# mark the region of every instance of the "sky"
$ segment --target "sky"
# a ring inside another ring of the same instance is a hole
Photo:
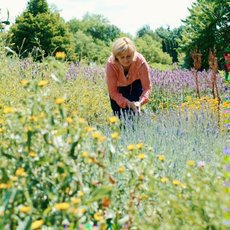
[[[168,25],[171,29],[179,27],[182,23],[181,20],[185,19],[189,14],[188,8],[191,8],[192,3],[197,0],[47,0],[49,6],[55,6],[58,10],[61,16],[67,21],[74,18],[81,20],[86,13],[103,15],[110,23],[118,27],[122,32],[129,33],[134,36],[139,29],[148,24],[153,31],[161,26],[167,29]],[[7,8],[10,13],[10,22],[14,24],[15,17],[21,14],[26,8],[28,0],[0,0],[0,8],[1,10],[0,19],[4,20],[7,14]]]

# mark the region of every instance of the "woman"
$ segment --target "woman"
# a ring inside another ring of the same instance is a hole
[[[139,114],[142,105],[148,102],[151,91],[151,86],[150,79],[149,68],[148,64],[142,54],[138,53],[134,44],[130,39],[126,37],[122,37],[115,41],[112,47],[112,54],[109,58],[107,62],[106,69],[106,81],[110,98],[111,105],[114,115],[118,115],[120,119],[122,114]]]

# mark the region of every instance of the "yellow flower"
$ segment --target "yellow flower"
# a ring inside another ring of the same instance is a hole
[[[66,120],[66,122],[70,124],[71,122],[72,124],[73,120],[71,117],[67,117]]]
[[[54,206],[56,210],[64,211],[68,209],[69,209],[70,205],[69,203],[65,202],[61,203],[56,203]]]
[[[100,137],[100,133],[97,131],[92,133],[92,137],[95,139],[98,139]]]
[[[64,99],[62,98],[56,98],[55,101],[56,104],[59,105],[63,104],[64,103]]]
[[[97,221],[103,220],[103,214],[100,212],[96,212],[94,215],[94,219]]]
[[[70,144],[72,143],[72,138],[70,137],[67,138],[67,143]]]
[[[138,185],[138,189],[141,190],[142,190],[143,186],[141,183]]]
[[[93,128],[92,127],[88,126],[83,129],[87,132],[89,132],[93,130]]]
[[[0,189],[6,189],[10,188],[10,184],[6,183],[1,183],[0,185]]]
[[[166,177],[164,177],[160,179],[162,183],[166,183],[170,180]]]
[[[3,128],[0,128],[0,133],[3,133]]]
[[[46,116],[44,112],[41,112],[39,116],[40,118],[44,118]]]
[[[78,196],[80,197],[84,196],[84,192],[80,191],[78,191]]]
[[[180,183],[179,185],[180,187],[185,189],[186,188],[188,187],[183,183]]]
[[[139,197],[140,200],[146,200],[148,197],[149,196],[145,194],[141,194]]]
[[[127,149],[130,151],[134,150],[136,146],[131,144],[132,145],[129,145],[128,144]]]
[[[139,175],[138,180],[142,181],[144,179],[144,175]]]
[[[144,144],[143,143],[140,143],[136,144],[137,149],[142,149]]]
[[[18,168],[16,171],[15,175],[18,176],[25,176],[26,174],[24,168]]]
[[[177,186],[181,184],[182,183],[178,180],[173,180],[173,182],[172,183]]]
[[[14,112],[14,108],[10,107],[6,107],[3,111],[3,113],[7,114],[12,113]]]
[[[118,139],[119,137],[119,133],[117,132],[113,132],[111,135],[112,139]]]
[[[195,165],[195,161],[193,160],[188,160],[187,163],[188,166],[194,167]]]
[[[187,101],[189,102],[193,101],[192,100],[191,96],[187,96]]]
[[[118,118],[115,116],[113,116],[109,118],[109,122],[112,124],[113,124],[118,122]]]
[[[65,193],[69,194],[70,190],[70,189],[71,188],[67,187],[66,186]]]
[[[16,181],[18,180],[18,177],[14,176],[10,179],[15,182]]]
[[[160,161],[165,161],[165,156],[163,155],[159,155],[158,158]]]
[[[19,212],[27,213],[31,211],[31,208],[28,206],[21,206],[19,210],[21,211]]]
[[[58,59],[65,59],[66,57],[66,56],[65,52],[58,51],[60,52],[56,52],[55,57]]]
[[[106,136],[102,135],[101,136],[100,134],[99,139],[100,142],[104,142],[106,140]]]
[[[33,158],[36,157],[37,154],[33,151],[30,151],[29,154],[29,156]]]
[[[35,230],[39,228],[43,225],[44,221],[42,220],[37,220],[33,222],[31,226],[31,230]]]
[[[32,127],[28,126],[30,127],[25,127],[24,130],[26,132],[33,131]]]
[[[57,166],[61,168],[65,167],[64,166],[64,163],[60,161],[58,163],[57,161]]]
[[[21,85],[24,87],[28,86],[29,82],[29,81],[24,79],[24,80],[21,81]]]
[[[38,118],[37,117],[32,115],[32,116],[29,117],[29,120],[33,122],[39,121],[38,120]]]
[[[120,173],[123,173],[125,171],[125,167],[124,166],[120,166],[122,167],[119,167],[117,171]]]
[[[88,157],[88,152],[85,151],[80,155],[84,158]]]
[[[41,80],[38,84],[39,87],[44,87],[48,85],[48,81],[46,80]]]
[[[98,160],[96,158],[92,157],[89,158],[89,163],[95,164],[99,164]]]
[[[77,197],[73,197],[71,200],[73,204],[77,204],[80,203],[81,199]]]
[[[139,153],[137,157],[141,160],[142,160],[146,157],[145,154],[141,153],[140,154]]]
[[[86,120],[83,118],[79,118],[78,121],[81,125],[82,124],[86,123]]]
[[[84,208],[80,208],[76,211],[78,211],[78,215],[79,213],[80,215],[85,213],[86,211],[86,209]]]

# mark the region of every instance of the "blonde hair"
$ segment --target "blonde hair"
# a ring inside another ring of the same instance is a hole
[[[137,50],[136,49],[135,45],[133,41],[127,37],[123,37],[119,38],[113,43],[112,48],[112,53],[115,58],[116,58],[116,56],[128,50],[129,49],[134,52],[133,53]]]

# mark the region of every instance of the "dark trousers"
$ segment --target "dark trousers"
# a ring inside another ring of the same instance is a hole
[[[142,92],[142,87],[141,82],[140,80],[136,80],[131,84],[127,86],[122,87],[118,87],[118,91],[126,98],[130,101],[139,101],[139,97],[141,96]],[[119,105],[110,97],[111,108],[112,108],[114,115],[116,115],[120,118],[123,116],[127,116],[129,117],[135,114],[134,113],[131,109],[130,109],[127,107],[123,109],[124,108],[119,107]]]

